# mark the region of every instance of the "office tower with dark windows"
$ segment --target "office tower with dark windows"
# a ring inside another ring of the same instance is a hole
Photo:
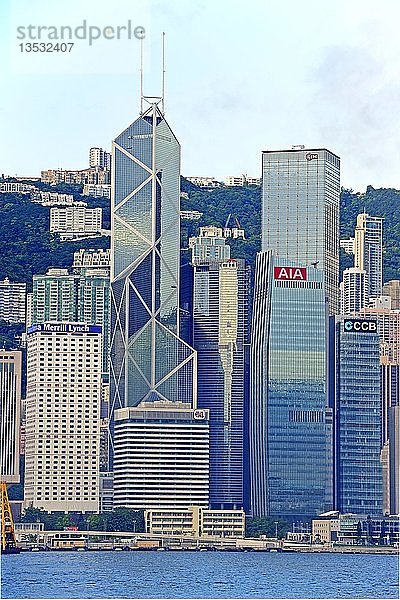
[[[381,375],[381,395],[382,417],[382,432],[381,443],[384,448],[383,453],[386,459],[385,463],[386,469],[386,479],[384,478],[386,485],[386,510],[391,514],[399,514],[400,480],[399,482],[400,462],[399,422],[400,400],[400,363],[389,363],[384,357],[381,357],[381,363],[380,367]]]
[[[22,355],[21,351],[9,351],[2,349],[0,352],[0,417],[1,421],[0,450],[0,481],[8,483],[18,483],[20,480],[19,465],[20,453],[20,425],[21,403],[21,375]]]
[[[370,215],[366,213],[362,213],[357,216],[357,223],[355,231],[354,254],[354,266],[366,272],[367,292],[367,297],[371,298],[375,298],[380,296],[382,292],[382,266],[383,244],[382,240],[383,232],[383,218]]]
[[[247,400],[247,377],[249,290],[250,271],[244,260],[230,258],[230,247],[216,228],[201,228],[200,237],[190,239],[194,272],[193,317],[193,345],[198,354],[198,407],[210,409],[210,503],[213,508],[237,509],[244,505],[244,453],[245,439],[244,418]]]
[[[329,302],[329,314],[337,314],[339,309],[339,206],[340,184],[340,158],[326,149],[305,149],[302,147],[291,150],[267,151],[262,152],[262,251],[273,250],[278,256],[296,261],[308,266],[313,264],[324,273],[326,294]]]
[[[333,497],[332,484],[332,413],[327,404],[327,356],[326,352],[327,310],[324,270],[267,252],[257,254],[251,339],[250,386],[250,454],[251,510],[253,516],[280,516],[292,521],[316,515],[332,508]]]
[[[112,206],[111,333],[110,405],[114,420],[112,427],[114,438],[113,454],[115,478],[114,498],[119,499],[130,482],[135,479],[138,489],[143,487],[138,480],[146,481],[146,472],[141,468],[142,454],[134,454],[133,449],[137,444],[137,433],[131,427],[132,435],[128,444],[131,448],[129,464],[124,465],[127,447],[116,443],[121,421],[135,421],[134,409],[140,407],[142,416],[154,405],[160,407],[159,420],[169,422],[175,406],[186,406],[188,411],[196,409],[196,353],[180,334],[180,145],[164,117],[162,100],[155,98],[141,98],[147,107],[134,122],[113,141],[112,168]],[[154,490],[144,487],[144,503],[154,503]],[[153,440],[155,453],[160,443],[160,438],[145,437],[150,449]],[[208,496],[208,481],[203,480],[204,494]],[[171,447],[171,456],[179,457]]]
[[[389,410],[389,494],[389,505],[390,513],[394,515],[400,515],[400,405],[392,405]]]
[[[382,514],[383,503],[382,492],[382,468],[380,462],[380,455],[382,444],[382,416],[380,382],[379,336],[376,320],[345,316],[336,318],[335,331],[332,335],[331,344],[330,360],[334,362],[336,373],[334,396],[331,402],[334,409],[335,433],[335,508],[344,513],[355,513],[375,515]]]

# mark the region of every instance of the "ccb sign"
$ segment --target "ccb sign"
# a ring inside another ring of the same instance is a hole
[[[344,332],[361,333],[377,333],[377,322],[371,320],[349,319],[344,320]]]

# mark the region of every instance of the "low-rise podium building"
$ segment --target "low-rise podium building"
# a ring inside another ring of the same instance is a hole
[[[244,538],[245,526],[245,514],[243,510],[219,510],[209,509],[198,506],[191,506],[186,509],[178,509],[146,510],[145,514],[146,532],[151,534],[188,536],[197,537],[205,537],[210,536],[240,538]]]

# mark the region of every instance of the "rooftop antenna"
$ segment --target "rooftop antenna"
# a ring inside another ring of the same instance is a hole
[[[143,114],[143,58],[144,42],[143,38],[141,38],[140,43],[140,114]]]
[[[161,100],[162,112],[164,115],[165,111],[164,107],[165,85],[165,32],[162,32],[162,85]]]

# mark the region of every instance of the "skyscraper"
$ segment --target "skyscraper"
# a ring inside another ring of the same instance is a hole
[[[113,143],[112,226],[112,253],[111,402],[114,409],[159,400],[179,401],[192,405],[196,403],[194,373],[196,354],[179,336],[180,200],[180,146],[160,109],[160,102],[154,101]]]
[[[21,391],[21,375],[22,353],[19,351],[14,351],[0,350],[0,424],[1,428],[0,443],[0,482],[15,483],[20,481],[19,467],[20,435]]]
[[[92,147],[89,151],[89,167],[100,167],[109,170],[111,169],[111,154],[103,149],[99,147]]]
[[[262,252],[257,255],[251,341],[250,396],[250,457],[251,507],[253,516],[282,516],[290,520],[302,519],[332,509],[332,450],[331,445],[332,413],[327,404],[326,307],[324,272],[289,259],[275,256],[270,252]]]
[[[336,470],[337,477],[338,507],[341,511],[378,514],[382,512],[382,473],[379,459],[382,442],[382,414],[379,372],[379,342],[377,322],[373,320],[344,317],[337,325],[337,351],[336,355],[337,383],[335,415],[337,437]]]
[[[180,145],[166,121],[162,109],[162,100],[155,98],[141,98],[148,106],[132,124],[113,141],[112,201],[111,342],[110,399],[113,419],[111,423],[112,445],[111,452],[114,468],[116,505],[129,489],[132,498],[140,492],[142,507],[165,505],[165,500],[174,503],[170,490],[181,485],[182,479],[177,470],[171,471],[168,487],[158,486],[158,500],[152,486],[141,485],[147,476],[143,466],[147,456],[157,454],[165,432],[165,442],[169,447],[172,461],[181,462],[182,454],[179,444],[170,446],[169,440],[168,424],[176,421],[178,409],[184,407],[187,413],[195,411],[197,402],[196,391],[196,351],[181,337],[180,282]],[[143,419],[143,452],[135,452],[138,443],[136,421]],[[182,433],[187,443],[196,443],[196,428],[189,427]],[[208,472],[207,477],[199,478],[202,498],[208,497]],[[187,487],[186,501],[181,488],[179,504],[190,503],[193,496]],[[153,424],[150,413],[152,406],[157,410],[157,424]],[[121,436],[125,430],[133,433],[121,444]],[[208,447],[208,424],[205,438]],[[156,435],[145,435],[154,431],[156,426]],[[141,477],[135,477],[142,468]]]
[[[100,403],[101,383],[101,327],[79,323],[43,323],[34,325],[27,331],[27,383],[25,469],[25,505],[39,507],[49,511],[99,511]]]
[[[262,251],[273,250],[276,255],[307,265],[315,264],[316,268],[324,272],[326,294],[329,301],[330,314],[337,314],[339,307],[339,206],[340,184],[340,158],[326,149],[306,149],[302,148],[282,151],[263,151],[262,158]]]
[[[387,460],[385,464],[386,471],[384,479],[384,483],[388,492],[386,495],[386,506],[390,514],[398,514],[400,505],[399,500],[400,496],[399,479],[400,453],[399,433],[400,389],[400,363],[389,363],[384,356],[381,360],[380,370],[381,372],[381,382],[382,432],[381,443],[384,448],[384,456]]]
[[[354,266],[366,272],[367,292],[367,297],[375,298],[381,295],[382,291],[382,254],[383,248],[382,244],[383,226],[383,218],[370,215],[366,213],[362,213],[357,216],[357,223],[355,231],[354,256]]]
[[[390,495],[389,504],[391,514],[398,515],[400,512],[400,432],[400,405],[390,407],[389,412],[389,461],[390,483]]]
[[[52,268],[44,275],[33,275],[33,291],[28,300],[29,316],[28,326],[49,321],[79,322],[100,325],[103,332],[102,342],[103,346],[102,368],[104,377],[108,378],[109,368],[110,302],[110,280],[108,268],[101,268],[80,267],[80,274],[70,274],[68,269]]]
[[[341,308],[340,313],[347,315],[360,311],[366,304],[367,297],[366,294],[366,272],[360,269],[354,267],[343,270],[343,281],[340,285],[341,297]]]
[[[382,514],[382,469],[380,461],[381,443],[381,405],[380,384],[379,339],[376,320],[344,316],[337,319],[336,330],[332,340],[331,359],[335,362],[336,374],[335,397],[333,401],[335,421],[335,450],[336,508],[345,513],[349,512],[374,515]]]
[[[194,273],[193,345],[198,354],[198,407],[210,409],[210,503],[213,508],[238,508],[244,505],[244,450],[245,440],[244,417],[247,400],[246,370],[248,346],[248,324],[250,271],[244,260],[229,258],[230,248],[216,230],[215,235],[190,238]]]

